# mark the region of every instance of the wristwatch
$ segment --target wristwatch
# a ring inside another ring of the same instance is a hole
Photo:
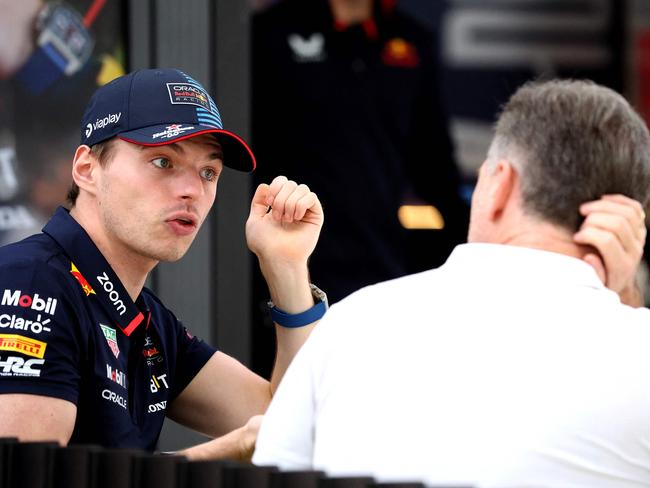
[[[321,319],[324,315],[328,308],[328,303],[326,294],[315,285],[310,283],[311,292],[316,304],[307,310],[297,314],[289,314],[277,308],[270,299],[268,302],[271,318],[278,325],[289,328],[295,328],[307,325]]]
[[[17,74],[16,78],[33,94],[39,94],[63,76],[71,76],[80,70],[85,64],[91,55],[94,45],[94,40],[84,23],[82,16],[73,7],[61,2],[52,2],[46,4],[38,14],[35,22],[36,48],[26,63]]]

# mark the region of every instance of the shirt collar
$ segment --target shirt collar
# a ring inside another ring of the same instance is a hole
[[[548,284],[555,287],[559,282],[598,289],[607,289],[604,285],[593,268],[588,264],[580,259],[559,253],[524,247],[509,245],[486,243],[470,243],[457,246],[453,251],[444,266],[449,267],[466,269],[468,273],[479,271],[493,277],[495,281],[508,281],[514,283],[533,280],[538,283]]]
[[[69,213],[67,209],[59,207],[48,223],[44,226],[43,231],[58,243],[63,249],[71,261],[71,273],[78,281],[88,296],[94,294],[100,302],[102,307],[124,334],[128,336],[144,321],[144,317],[126,291],[123,285],[106,260],[87,233]]]

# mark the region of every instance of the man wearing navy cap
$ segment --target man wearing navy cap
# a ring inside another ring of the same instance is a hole
[[[214,202],[217,182],[223,166],[251,172],[256,164],[252,152],[238,136],[223,129],[220,114],[211,97],[198,82],[176,69],[138,70],[99,88],[88,104],[81,126],[81,143],[73,157],[73,185],[69,193],[70,211],[60,207],[41,233],[0,249],[0,436],[17,436],[22,440],[55,439],[63,443],[93,443],[105,446],[155,449],[165,416],[218,439],[210,445],[211,456],[244,457],[253,437],[255,421],[242,428],[251,417],[264,411],[288,364],[326,308],[325,294],[309,283],[307,260],[316,244],[324,216],[318,198],[307,187],[280,177],[256,189],[246,230],[249,247],[257,255],[270,289],[278,342],[276,367],[270,383],[246,369],[243,365],[193,336],[144,284],[148,273],[161,261],[176,261],[187,251]]]

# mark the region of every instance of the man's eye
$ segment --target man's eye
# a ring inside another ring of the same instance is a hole
[[[213,181],[217,178],[217,173],[214,169],[210,168],[203,168],[200,173],[201,177],[208,181]]]
[[[153,165],[159,168],[164,169],[169,168],[171,167],[171,163],[169,159],[162,157],[158,157],[160,158],[156,158],[151,161]]]

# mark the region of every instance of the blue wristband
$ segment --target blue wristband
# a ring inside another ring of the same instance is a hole
[[[270,314],[273,321],[280,326],[290,328],[298,328],[312,323],[321,319],[324,315],[328,308],[327,296],[323,292],[314,285],[310,284],[312,294],[317,301],[315,305],[306,311],[296,314],[289,314],[277,308],[272,301],[267,302],[270,309]]]
[[[312,323],[322,318],[326,312],[327,308],[324,302],[319,302],[311,308],[301,313],[295,314],[289,314],[275,307],[270,308],[270,313],[274,322],[281,326],[289,328],[298,328]]]

